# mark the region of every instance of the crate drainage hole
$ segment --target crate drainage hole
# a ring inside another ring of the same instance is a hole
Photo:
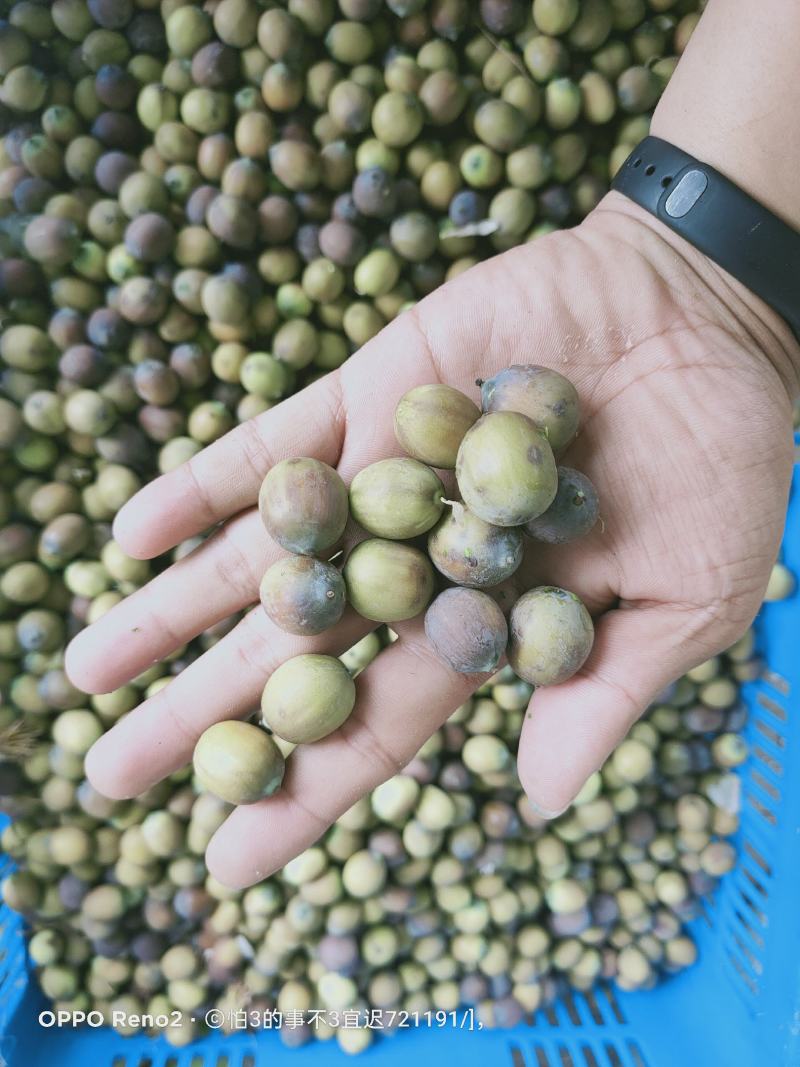
[[[749,870],[747,866],[743,864],[741,868],[744,875],[747,879],[760,895],[766,898],[768,894],[766,889],[759,879]]]
[[[605,1025],[605,1020],[599,1006],[593,990],[591,990],[585,994],[585,1001],[594,1022],[599,1025]]]
[[[756,699],[758,704],[763,708],[767,710],[771,713],[778,719],[784,723],[787,719],[787,713],[783,706],[762,693],[759,693]]]
[[[736,971],[749,990],[754,996],[758,994],[759,988],[758,983],[749,975],[741,962],[734,953],[729,952],[728,956]]]
[[[760,745],[756,745],[753,750],[753,755],[764,764],[777,776],[783,775],[783,768],[782,764],[769,754]]]
[[[586,1067],[599,1067],[598,1062],[590,1046],[584,1045],[581,1049],[585,1061]]]
[[[616,1021],[621,1024],[625,1024],[627,1021],[623,1014],[617,1001],[612,987],[604,984],[603,989],[611,1007],[614,1016]]]
[[[775,730],[768,724],[761,720],[756,720],[756,729],[769,741],[778,749],[785,749],[785,738]]]
[[[572,991],[568,989],[561,998],[571,1023],[576,1026],[582,1025],[582,1020],[576,1006]]]
[[[604,1047],[608,1057],[610,1067],[624,1067],[623,1062],[615,1046],[606,1043]]]
[[[747,799],[752,808],[754,808],[766,823],[773,827],[777,824],[777,819],[774,813],[768,808],[752,794],[748,794]]]
[[[775,801],[780,802],[781,797],[780,790],[770,782],[764,776],[756,767],[751,769],[751,780],[770,797]]]
[[[768,669],[763,672],[763,681],[782,695],[789,697],[791,690],[790,683],[782,676]]]
[[[734,908],[734,915],[739,923],[759,949],[763,950],[765,944],[764,939],[758,931],[747,921],[740,909]]]
[[[628,1047],[633,1061],[634,1067],[647,1067],[647,1063],[642,1052],[638,1045],[633,1042],[628,1042]]]

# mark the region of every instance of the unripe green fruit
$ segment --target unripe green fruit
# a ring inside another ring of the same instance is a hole
[[[546,436],[526,416],[510,411],[500,411],[483,416],[466,434],[459,450],[456,468],[456,477],[463,500],[469,509],[486,522],[505,527],[520,525],[545,511],[554,498],[557,487],[556,465]]]
[[[195,775],[203,787],[231,804],[249,804],[269,796],[279,788],[284,775],[284,758],[274,741],[264,730],[255,725],[234,720],[216,723],[203,732],[194,749],[193,762]]]
[[[395,435],[402,448],[414,458],[441,469],[451,469],[455,467],[458,449],[466,432],[480,418],[480,412],[476,404],[458,390],[444,384],[432,384],[417,387],[404,394],[397,406],[394,418]]]
[[[594,638],[594,629],[591,617],[581,600],[574,594],[563,589],[545,586],[534,589],[523,595],[512,608],[510,619],[509,663],[520,677],[534,685],[544,686],[559,684],[574,675],[586,660],[591,650]]]
[[[347,560],[343,573],[347,589],[348,602],[363,617],[374,621],[391,622],[412,618],[425,609],[434,591],[434,572],[428,557],[417,548],[400,543],[375,538],[362,542],[354,548]]]
[[[364,529],[377,536],[392,539],[405,539],[418,536],[426,532],[438,521],[443,509],[444,487],[438,477],[429,467],[415,459],[403,458],[391,458],[371,464],[356,475],[351,485],[349,496],[351,515]]]
[[[304,654],[288,660],[273,672],[264,689],[261,700],[262,720],[278,737],[296,744],[310,743],[319,740],[336,730],[350,714],[355,704],[356,694],[355,685],[345,666],[336,657],[314,654]]]

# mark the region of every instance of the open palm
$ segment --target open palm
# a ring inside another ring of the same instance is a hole
[[[544,582],[565,586],[582,596],[597,620],[596,645],[586,665],[568,684],[535,693],[521,734],[519,775],[535,807],[550,815],[563,809],[657,693],[681,672],[736,640],[756,613],[779,544],[791,469],[791,344],[783,327],[698,255],[613,193],[582,226],[513,250],[466,272],[393,322],[340,369],[221,439],[179,469],[146,486],[117,516],[115,537],[135,557],[151,557],[216,524],[223,525],[199,547],[75,638],[67,654],[72,681],[91,693],[115,688],[217,621],[256,602],[262,573],[282,553],[264,531],[254,504],[269,466],[288,456],[314,456],[336,466],[347,483],[366,464],[401,451],[393,437],[392,414],[400,396],[412,386],[441,380],[477,397],[475,382],[514,362],[546,364],[565,372],[578,387],[584,413],[581,433],[562,460],[589,473],[601,493],[602,522],[581,543],[552,547],[531,543],[515,582],[520,589]],[[306,847],[364,792],[398,771],[485,676],[457,676],[436,659],[417,619],[395,626],[401,637],[359,678],[356,711],[336,734],[292,753],[283,789],[272,798],[234,811],[212,840],[207,855],[210,871],[223,882],[243,886],[268,875]],[[256,606],[228,635],[99,740],[87,757],[87,772],[95,787],[110,797],[132,797],[189,761],[197,737],[213,722],[251,714],[270,671],[299,652],[341,653],[375,626],[348,610],[337,627],[313,638],[287,636]]]

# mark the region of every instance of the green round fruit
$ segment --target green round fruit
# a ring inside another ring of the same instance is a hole
[[[425,631],[439,658],[455,671],[462,674],[494,671],[505,651],[508,638],[508,628],[503,612],[491,597],[475,589],[453,588],[444,591],[432,602],[425,615]]]
[[[338,570],[331,564],[304,556],[293,556],[278,561],[267,570],[260,584],[260,599],[267,613],[274,623],[286,632],[299,635],[313,635],[321,633],[339,621],[345,608],[346,598],[344,581]]]
[[[343,571],[349,604],[362,616],[373,621],[386,622],[400,621],[414,617],[425,609],[434,591],[434,570],[427,556],[417,548],[393,541],[377,539],[363,541],[353,549],[348,558]]]
[[[578,429],[580,414],[577,392],[571,382],[558,372],[549,368],[533,365],[512,365],[481,384],[482,409],[486,413],[501,411],[514,411],[525,415],[544,431],[554,452],[561,450],[573,439]]]
[[[578,17],[580,8],[578,0],[532,0],[533,19],[536,27],[542,34],[551,35],[558,35],[564,33],[571,27]]]
[[[366,530],[379,537],[394,539],[413,538],[426,532],[438,521],[443,509],[444,486],[438,477],[429,467],[415,459],[403,458],[391,458],[371,464],[356,475],[352,482],[349,495],[351,516]]]
[[[471,511],[486,522],[504,527],[521,525],[545,511],[554,498],[557,488],[557,475],[552,450],[544,433],[526,416],[512,411],[498,411],[483,416],[466,434],[459,449],[456,468],[456,478],[464,502]]]
[[[335,657],[316,654],[303,654],[288,660],[275,670],[268,680],[261,698],[262,720],[278,737],[295,744],[311,743],[325,737],[340,727],[354,709],[356,695],[355,685],[345,666]]]
[[[400,400],[395,411],[394,422],[395,435],[400,445],[409,455],[422,462],[441,469],[455,469],[458,449],[465,434],[481,415],[476,404],[458,390],[443,384],[420,385],[408,391]]]
[[[292,458],[281,462],[271,469],[263,481],[259,495],[259,510],[267,531],[286,550],[304,555],[313,555],[330,549],[342,536],[348,517],[348,498],[347,489],[337,472],[327,464],[312,458]]]
[[[204,731],[195,747],[193,757],[194,773],[202,786],[230,804],[250,804],[273,794],[281,784],[284,772],[284,758],[277,745],[264,730],[252,724],[234,720],[216,723]]]
[[[510,619],[509,663],[518,676],[536,686],[558,685],[573,676],[585,662],[593,646],[594,630],[592,620],[585,606],[575,594],[560,588],[544,586],[532,590],[522,596],[512,608]]]

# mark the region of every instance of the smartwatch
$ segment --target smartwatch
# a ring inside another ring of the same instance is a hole
[[[633,151],[614,177],[611,187],[635,202],[685,239],[762,299],[786,321],[800,341],[800,234],[712,167],[658,137],[647,136]]]

